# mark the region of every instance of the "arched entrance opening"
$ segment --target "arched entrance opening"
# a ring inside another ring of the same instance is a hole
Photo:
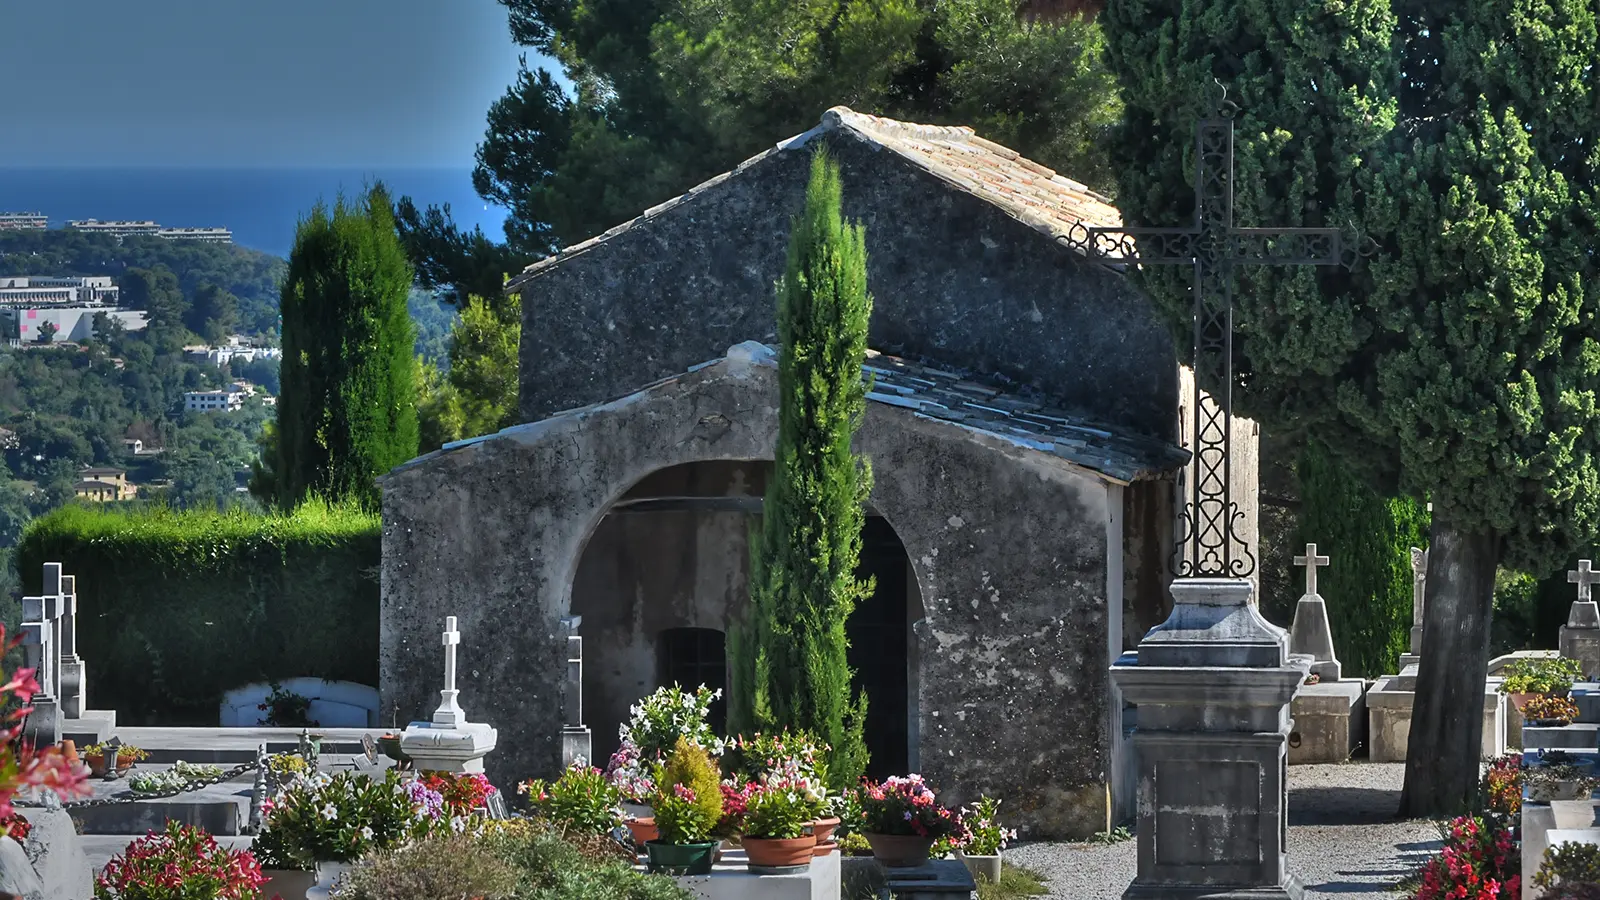
[[[661,685],[727,687],[727,632],[747,611],[751,534],[758,521],[771,465],[769,461],[699,461],[658,470],[635,484],[608,509],[587,542],[575,569],[570,614],[583,617],[585,718],[592,731],[596,758],[602,764],[618,746],[618,727],[629,719],[629,707]],[[911,624],[922,616],[921,594],[905,548],[888,521],[870,511],[864,528],[860,572],[876,579],[876,592],[856,609],[847,627],[856,685],[870,697],[866,737],[873,777],[908,772],[916,760],[917,654]],[[713,707],[714,727],[725,727],[725,701]]]

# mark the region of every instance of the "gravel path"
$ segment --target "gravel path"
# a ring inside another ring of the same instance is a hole
[[[1306,885],[1306,900],[1386,900],[1399,896],[1391,886],[1439,847],[1437,827],[1429,821],[1394,821],[1405,765],[1356,762],[1336,765],[1293,766],[1289,768],[1289,869]],[[1131,840],[1112,845],[1053,843],[1022,844],[1006,852],[1007,861],[1031,868],[1045,876],[1053,898],[1067,900],[1118,900],[1136,872],[1135,844]]]

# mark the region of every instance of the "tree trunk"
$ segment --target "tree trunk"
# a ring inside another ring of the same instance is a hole
[[[1422,643],[1410,731],[1404,785],[1399,812],[1402,818],[1442,818],[1471,810],[1479,785],[1483,722],[1483,706],[1495,575],[1501,543],[1499,536],[1491,531],[1467,532],[1452,525],[1452,511],[1443,504],[1436,504],[1431,528]]]

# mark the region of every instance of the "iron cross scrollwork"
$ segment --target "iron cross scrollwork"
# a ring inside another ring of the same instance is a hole
[[[1195,220],[1189,226],[1122,228],[1075,226],[1066,241],[1094,260],[1141,265],[1192,266],[1194,369],[1197,390],[1203,385],[1212,389],[1212,403],[1193,403],[1194,469],[1174,551],[1174,573],[1179,577],[1249,577],[1257,561],[1237,529],[1244,516],[1231,492],[1230,438],[1233,403],[1233,270],[1236,265],[1354,265],[1356,243],[1343,241],[1337,228],[1240,228],[1233,225],[1234,128],[1225,96],[1218,113],[1198,122],[1195,169]]]

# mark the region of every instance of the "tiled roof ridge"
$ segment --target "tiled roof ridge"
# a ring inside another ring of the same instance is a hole
[[[505,287],[513,291],[545,269],[565,259],[582,254],[641,223],[664,214],[780,152],[805,148],[820,134],[842,131],[896,154],[901,159],[990,204],[1032,228],[1061,242],[1076,225],[1115,227],[1122,225],[1120,213],[1109,198],[1007,147],[981,137],[970,126],[921,124],[856,112],[845,106],[834,106],[825,112],[818,126],[786,140],[724,172],[600,234],[530,264]],[[942,161],[934,150],[955,147],[969,148],[974,160],[991,156],[1022,171],[1016,179],[983,178],[983,172]]]

